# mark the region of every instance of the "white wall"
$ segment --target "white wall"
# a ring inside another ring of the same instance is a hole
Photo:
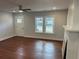
[[[11,13],[4,12],[0,12],[0,41],[10,37],[14,36],[14,30],[13,21],[13,17]]]
[[[79,59],[79,58],[77,58],[79,55],[78,51],[79,53],[79,33],[75,32],[68,32],[68,34],[67,34],[69,38],[68,43],[67,50],[67,54],[66,59]]]
[[[67,25],[68,26],[70,30],[79,30],[79,0],[72,0],[72,1],[68,10],[68,14]]]
[[[65,36],[64,36],[63,48],[62,48],[62,52],[64,52],[64,48],[66,48],[64,47],[67,40],[68,40],[68,44],[67,44],[67,55],[66,55],[66,59],[79,59],[79,0],[71,0],[72,1],[69,8],[69,12],[68,12],[67,26],[65,27]],[[67,26],[69,26],[67,27]],[[64,53],[63,54],[64,54]]]
[[[64,30],[62,26],[66,24],[67,18],[66,20],[67,16],[67,10],[60,10],[62,11],[58,11],[44,12],[36,12],[28,13],[24,13],[24,36],[27,37],[39,38],[43,38],[57,40],[62,40],[64,36]],[[56,33],[52,34],[48,34],[42,33],[38,34],[40,33],[35,33],[35,16],[50,16],[55,17],[55,25],[54,32]],[[14,15],[15,15],[15,14],[14,13]]]

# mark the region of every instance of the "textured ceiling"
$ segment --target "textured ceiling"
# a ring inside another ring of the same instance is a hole
[[[0,0],[0,10],[3,11],[10,11],[18,8],[18,5],[23,5],[23,8],[31,8],[33,12],[34,11],[41,11],[48,10],[52,10],[53,7],[56,7],[58,9],[67,9],[69,5],[69,2],[71,1],[67,0]]]

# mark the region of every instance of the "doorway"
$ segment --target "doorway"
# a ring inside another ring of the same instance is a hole
[[[15,16],[15,30],[16,36],[23,36],[24,34],[24,16],[21,12],[20,14],[15,14],[14,18]]]

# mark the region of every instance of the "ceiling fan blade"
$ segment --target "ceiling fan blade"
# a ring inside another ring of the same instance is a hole
[[[18,9],[26,12],[30,12],[32,10],[30,8],[26,9],[24,9],[23,10],[22,5],[17,6],[20,8]]]
[[[30,9],[22,9],[23,11],[30,12],[32,10]]]

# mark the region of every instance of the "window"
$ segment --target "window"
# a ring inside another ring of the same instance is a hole
[[[53,32],[54,24],[54,18],[50,17],[45,17],[45,33],[55,33]]]
[[[22,23],[22,19],[17,19],[17,23]]]
[[[54,18],[52,17],[35,17],[35,32],[44,33],[54,33]]]
[[[41,17],[36,17],[35,20],[35,32],[43,32],[43,18]]]
[[[22,14],[20,14],[15,17],[16,19],[17,24],[18,23],[22,23],[23,22],[23,18],[24,18]]]

